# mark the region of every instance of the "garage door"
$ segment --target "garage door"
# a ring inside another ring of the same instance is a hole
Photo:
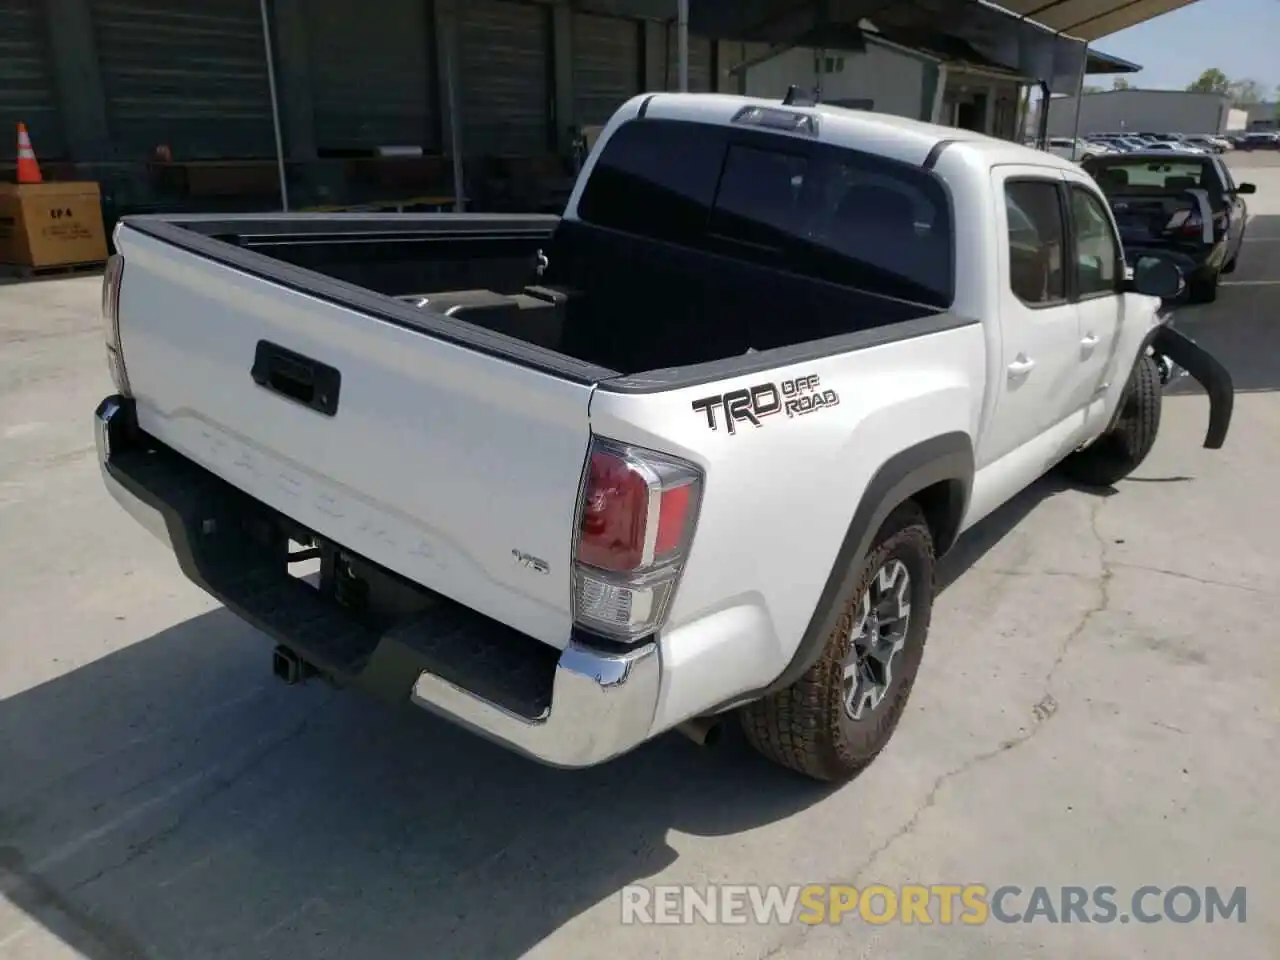
[[[572,38],[575,121],[581,125],[604,124],[622,103],[641,91],[640,23],[636,21],[585,13],[574,13]]]
[[[551,86],[549,82],[550,8],[501,0],[468,0],[460,14],[459,34],[464,150],[469,155],[527,155],[548,151]]]
[[[259,0],[91,0],[112,140],[123,155],[150,154],[159,143],[169,145],[175,159],[272,157],[275,153],[272,117]]]
[[[688,39],[689,54],[688,77],[688,88],[690,92],[713,92],[712,77],[712,40],[690,35]],[[670,25],[667,31],[667,77],[666,90],[679,90],[678,41],[675,25]]]
[[[38,159],[52,159],[62,156],[64,149],[62,128],[48,50],[48,32],[42,8],[44,0],[0,0],[0,162],[12,162],[16,155],[16,124],[21,121],[27,125]]]
[[[323,153],[361,152],[388,145],[415,145],[433,151],[439,143],[439,121],[429,56],[432,38],[428,22],[429,5],[419,0],[378,0],[376,17],[370,15],[370,0],[309,0],[308,9],[309,64],[317,148]]]

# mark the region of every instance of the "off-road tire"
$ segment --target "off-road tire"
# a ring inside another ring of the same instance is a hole
[[[740,721],[748,742],[766,758],[817,780],[837,782],[848,780],[869,764],[888,743],[904,711],[920,665],[929,626],[934,595],[935,556],[932,537],[922,512],[913,501],[898,507],[882,525],[866,558],[860,564],[853,591],[844,600],[840,616],[817,662],[792,685],[740,709]],[[895,659],[893,676],[879,705],[857,721],[844,710],[844,665],[851,646],[856,615],[861,599],[881,569],[896,559],[908,568],[910,608],[905,642]]]
[[[1061,464],[1062,474],[1086,486],[1108,487],[1130,475],[1147,457],[1156,441],[1161,419],[1163,393],[1157,364],[1151,356],[1144,355],[1136,366],[1128,384],[1118,417],[1109,429],[1089,446],[1070,455]]]
[[[1219,285],[1219,273],[1215,272],[1206,278],[1191,280],[1188,285],[1187,302],[1194,304],[1205,304],[1214,302],[1217,298]]]

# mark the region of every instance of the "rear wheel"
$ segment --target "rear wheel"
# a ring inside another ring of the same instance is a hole
[[[747,740],[765,757],[817,780],[840,782],[850,778],[872,761],[889,741],[904,710],[919,668],[929,625],[934,589],[934,549],[928,526],[919,508],[911,502],[898,507],[883,525],[858,572],[855,588],[817,662],[793,685],[740,709],[740,718]]]
[[[1154,445],[1159,430],[1162,408],[1162,393],[1160,371],[1154,358],[1144,355],[1136,365],[1126,390],[1118,417],[1109,429],[1090,445],[1073,453],[1062,462],[1061,469],[1065,475],[1082,484],[1100,487],[1110,486],[1131,474],[1146,458]]]

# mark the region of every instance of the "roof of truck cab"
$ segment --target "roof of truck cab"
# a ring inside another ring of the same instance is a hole
[[[894,115],[823,104],[808,106],[785,105],[779,100],[723,94],[686,93],[665,93],[644,95],[643,115],[647,117],[729,125],[744,106],[781,109],[818,117],[818,141],[874,153],[921,165],[938,144],[944,142],[962,144],[975,160],[996,164],[1024,163],[1079,171],[1078,165],[1050,153],[972,131],[939,125]],[[784,136],[801,136],[797,134],[779,133]]]

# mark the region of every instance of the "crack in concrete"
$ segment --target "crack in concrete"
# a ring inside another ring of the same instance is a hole
[[[1073,629],[1065,636],[1046,674],[1042,685],[1044,694],[1033,708],[1038,720],[1042,714],[1043,721],[1038,722],[1021,735],[1004,741],[996,747],[975,756],[959,766],[939,776],[924,800],[905,823],[869,856],[854,875],[857,882],[896,843],[915,829],[924,813],[934,806],[943,787],[952,780],[989,761],[1030,741],[1057,711],[1057,699],[1053,694],[1054,679],[1070,650],[1094,617],[1106,611],[1111,602],[1110,587],[1113,572],[1106,556],[1106,542],[1098,530],[1098,521],[1106,501],[1099,499],[1090,516],[1090,529],[1098,543],[1100,572],[1095,578],[1099,591],[1095,603],[1083,612]],[[1061,575],[1081,579],[1087,578],[1082,574],[1061,573]]]
[[[1202,577],[1174,570],[1142,564],[1114,560],[1109,562],[1109,567],[1141,571],[1206,585],[1239,590],[1272,597],[1277,594],[1276,590],[1229,581]],[[973,572],[993,576],[1016,578],[1027,578],[1048,577],[1090,581],[1097,578],[1093,575],[1081,572],[1054,570],[1016,570],[975,568]]]
[[[1022,578],[1049,577],[1082,580],[1094,579],[1088,574],[1071,571],[1045,570],[1015,570],[975,568],[974,573],[1005,577]]]
[[[1142,571],[1207,585],[1239,590],[1263,595],[1272,596],[1276,594],[1274,590],[1233,582],[1201,577],[1177,571],[1140,564],[1118,561],[1112,561],[1110,566]]]
[[[951,781],[981,765],[1030,741],[1057,712],[1058,701],[1053,691],[1056,675],[1073,646],[1094,618],[1108,610],[1112,599],[1110,589],[1113,571],[1106,555],[1107,545],[1097,526],[1105,501],[1100,498],[1090,514],[1090,529],[1099,546],[1098,559],[1100,570],[1096,576],[1097,594],[1095,602],[1082,613],[1076,624],[1063,639],[1042,683],[1043,695],[1032,708],[1037,722],[1020,735],[1003,741],[996,747],[975,756],[937,778],[923,801],[904,824],[871,853],[854,875],[854,882],[860,882],[863,877],[893,845],[915,830],[924,814],[935,805],[942,789]]]
[[[1097,527],[1106,500],[1100,499],[1090,513],[1090,529],[1098,545],[1099,572],[1094,576],[1064,572],[1059,575],[1096,581],[1097,595],[1094,603],[1082,613],[1076,624],[1063,639],[1042,683],[1043,695],[1033,707],[1035,723],[1022,734],[1002,741],[998,746],[970,758],[958,766],[939,775],[923,800],[904,823],[878,846],[854,871],[850,880],[841,880],[860,886],[865,876],[893,846],[915,831],[924,815],[935,806],[944,787],[954,780],[990,761],[1029,742],[1057,712],[1059,702],[1053,693],[1054,678],[1073,646],[1095,617],[1107,611],[1111,602],[1112,563],[1107,559],[1107,543]],[[770,960],[802,938],[805,931],[801,930],[793,937],[785,936],[768,952],[760,956],[758,960]]]

